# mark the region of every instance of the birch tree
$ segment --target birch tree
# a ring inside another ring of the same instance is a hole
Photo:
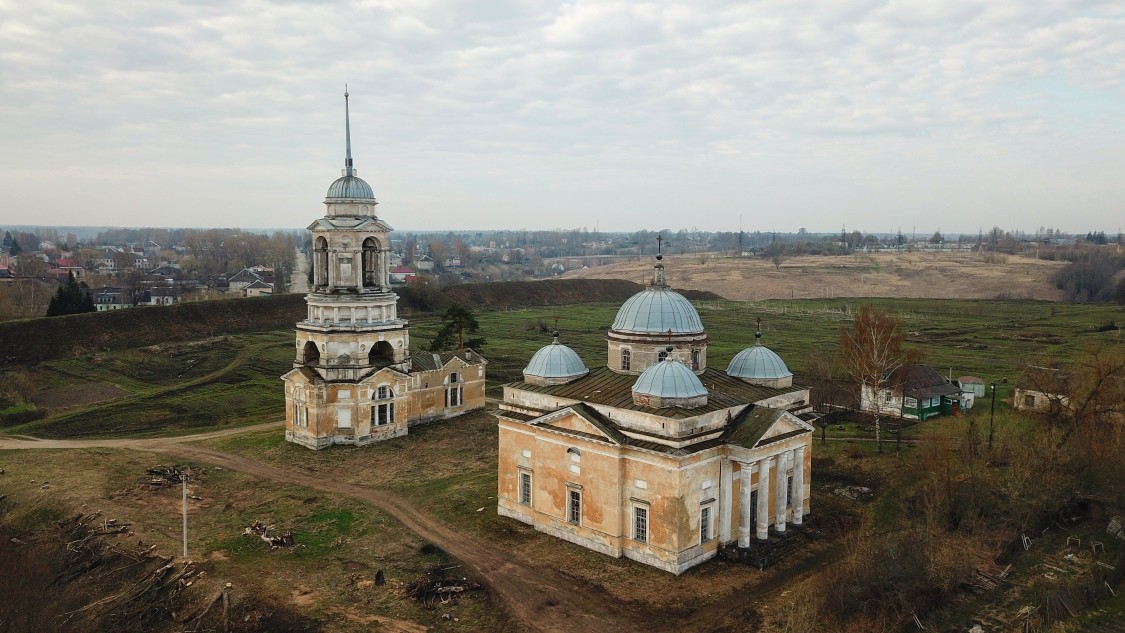
[[[887,311],[876,309],[869,305],[863,305],[860,310],[851,328],[844,327],[840,329],[839,348],[842,364],[859,386],[861,401],[864,388],[870,388],[874,405],[874,422],[878,452],[883,453],[881,425],[881,408],[877,398],[881,390],[889,386],[890,375],[898,368],[917,360],[917,355],[904,349],[905,334],[902,330],[900,319]]]

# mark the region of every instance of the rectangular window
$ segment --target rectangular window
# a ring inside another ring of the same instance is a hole
[[[1035,408],[1035,397],[1032,395],[1024,395],[1024,406],[1027,408]]]
[[[791,509],[793,494],[792,496],[793,481],[793,477],[789,475],[786,482],[786,507]]]
[[[569,523],[576,524],[581,524],[581,491],[571,489],[568,492],[568,498],[567,519]]]
[[[647,542],[648,530],[648,509],[643,507],[634,507],[634,540],[641,542]]]
[[[704,507],[701,509],[700,522],[700,542],[705,543],[711,539],[711,507]]]
[[[519,474],[519,503],[526,505],[531,505],[531,490],[532,482],[531,473],[521,471]]]
[[[376,425],[386,425],[394,422],[394,403],[392,402],[377,404],[377,414]]]
[[[463,387],[457,386],[454,386],[447,388],[445,396],[445,407],[452,407],[461,406],[463,399]]]

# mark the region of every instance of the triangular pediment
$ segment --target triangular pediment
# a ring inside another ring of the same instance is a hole
[[[624,443],[624,436],[596,411],[584,404],[579,404],[566,407],[532,420],[529,424],[557,432],[571,432],[593,440],[619,445]]]
[[[738,415],[735,422],[724,436],[725,443],[751,449],[769,443],[776,438],[814,432],[814,428],[788,411],[768,407],[752,405]]]

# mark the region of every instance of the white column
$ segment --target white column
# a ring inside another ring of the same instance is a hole
[[[787,505],[786,501],[787,483],[787,472],[789,463],[791,460],[791,452],[786,452],[778,455],[778,459],[775,498],[775,530],[780,533],[784,533],[786,528],[786,521]]]
[[[757,514],[757,521],[756,530],[758,539],[763,540],[768,540],[769,506],[769,490],[770,468],[773,458],[766,458],[758,462],[758,471],[759,477],[758,485]]]
[[[739,547],[748,547],[750,543],[751,501],[751,481],[753,469],[752,464],[740,462],[740,496],[739,513],[740,517],[739,526]]]
[[[793,492],[794,496],[792,521],[794,525],[802,525],[803,519],[804,491],[804,479],[805,447],[802,446],[795,449],[794,453],[795,459],[793,466],[794,473],[793,486]]]
[[[330,289],[336,285],[337,279],[336,271],[337,267],[337,254],[334,250],[328,253],[327,262],[327,284]]]
[[[719,509],[719,544],[725,544],[731,540],[733,489],[732,465],[729,459],[721,459],[720,464]]]

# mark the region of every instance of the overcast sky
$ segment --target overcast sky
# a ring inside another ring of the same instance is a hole
[[[571,228],[739,230],[811,230],[976,232],[980,227],[1114,231],[1125,226],[1125,3],[1036,0],[779,1],[654,3],[498,1],[336,2],[201,0],[186,2],[0,0],[0,224],[299,227],[324,214],[323,196],[344,163],[344,82],[350,85],[355,165],[380,200],[379,214],[397,229]]]

